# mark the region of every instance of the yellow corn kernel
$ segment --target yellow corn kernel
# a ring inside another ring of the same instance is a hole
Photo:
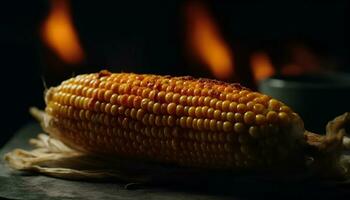
[[[283,158],[273,154],[269,155],[263,152],[272,152],[278,144],[285,150],[297,146],[286,144],[286,138],[304,137],[298,133],[280,134],[285,128],[300,125],[301,119],[288,107],[279,101],[257,92],[253,92],[237,84],[232,84],[206,79],[196,79],[189,77],[175,77],[152,75],[138,75],[130,73],[112,73],[103,71],[99,73],[80,75],[64,82],[59,86],[50,88],[46,95],[47,103],[45,111],[51,116],[53,129],[48,130],[53,136],[57,137],[71,147],[89,152],[111,155],[118,155],[149,159],[154,161],[175,163],[179,165],[209,168],[242,169],[256,166],[273,161],[277,162],[288,157],[285,153]]]

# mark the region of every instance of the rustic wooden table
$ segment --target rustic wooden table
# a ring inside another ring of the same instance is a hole
[[[316,199],[345,198],[350,197],[350,184],[330,184],[310,183],[264,182],[256,180],[253,178],[243,178],[223,180],[214,178],[210,181],[194,186],[183,186],[179,185],[171,186],[160,185],[154,186],[147,186],[131,189],[125,189],[125,183],[116,182],[104,183],[82,182],[65,180],[34,174],[22,173],[8,168],[1,158],[0,165],[0,198],[11,199],[52,199],[101,199],[105,200],[112,199],[119,199],[123,200],[130,199],[160,199],[164,200],[201,199],[213,199],[217,200],[226,199],[287,198],[310,199]],[[0,152],[0,157],[3,158],[4,154],[15,148],[19,148],[30,149],[28,142],[29,138],[35,137],[41,130],[37,123],[29,123],[21,128],[9,142],[4,146]]]

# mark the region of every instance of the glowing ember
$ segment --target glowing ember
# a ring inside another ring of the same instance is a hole
[[[275,73],[275,71],[273,67],[269,57],[266,53],[260,52],[258,53],[254,53],[251,57],[251,67],[254,78],[257,82],[267,78],[271,76]]]
[[[51,0],[52,7],[50,12],[42,27],[42,35],[43,39],[48,46],[53,49],[53,50],[61,59],[67,63],[71,64],[75,64],[81,62],[84,58],[84,53],[79,43],[78,37],[73,25],[70,13],[69,4],[68,0]]]
[[[188,3],[186,8],[187,28],[187,35],[188,43],[190,48],[198,59],[208,66],[215,77],[219,79],[229,79],[233,74],[233,59],[232,54],[228,46],[224,41],[221,36],[217,27],[209,13],[208,9],[201,3],[196,1],[192,1]]]

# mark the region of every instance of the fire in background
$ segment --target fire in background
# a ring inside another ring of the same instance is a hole
[[[42,37],[46,45],[47,45],[56,53],[59,58],[65,62],[74,66],[82,62],[85,56],[79,40],[77,32],[73,24],[71,14],[69,0],[51,0],[51,8],[47,17],[42,27]]]

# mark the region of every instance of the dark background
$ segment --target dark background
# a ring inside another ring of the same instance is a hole
[[[31,119],[27,111],[30,106],[44,107],[43,98],[43,78],[49,86],[57,84],[61,81],[75,74],[86,72],[91,72],[106,68],[116,72],[125,71],[144,73],[203,76],[213,78],[208,71],[200,67],[201,63],[195,62],[188,56],[186,46],[184,42],[184,7],[188,1],[89,1],[75,0],[71,2],[71,13],[83,48],[86,54],[86,60],[77,67],[68,67],[60,71],[51,70],[50,66],[60,62],[49,48],[43,44],[39,34],[40,27],[48,13],[50,6],[50,1],[46,0],[38,1],[5,1],[0,4],[0,34],[1,98],[2,120],[0,138],[0,146],[5,143],[14,132]],[[246,57],[249,52],[258,49],[264,49],[272,56],[273,62],[277,65],[288,61],[287,46],[293,42],[305,44],[326,63],[332,65],[338,71],[349,72],[349,33],[347,29],[348,23],[349,3],[345,1],[288,1],[258,3],[246,1],[204,1],[220,29],[226,42],[233,48],[238,66],[247,67]]]

